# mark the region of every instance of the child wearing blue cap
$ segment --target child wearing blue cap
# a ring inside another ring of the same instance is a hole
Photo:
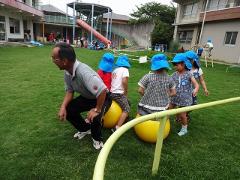
[[[98,74],[101,78],[106,86],[107,86],[108,90],[110,90],[111,86],[112,74],[114,62],[114,55],[110,53],[105,53],[102,58],[99,64],[99,70],[97,72]]]
[[[170,68],[169,63],[168,65],[167,57],[163,54],[157,54],[152,57],[151,62],[151,72],[143,76],[139,82],[138,83],[139,87],[138,91],[142,97],[138,105],[138,114],[143,115],[150,114],[156,112],[163,111],[169,108],[170,98],[172,96],[176,95],[175,83],[172,78],[168,76],[167,72]]]
[[[198,58],[200,59],[202,55],[204,49],[203,48],[201,45],[199,45],[197,51]]]
[[[196,96],[199,89],[199,86],[197,82],[193,76],[190,72],[192,66],[190,61],[189,61],[184,53],[179,53],[174,57],[172,62],[176,70],[176,72],[172,74],[172,77],[176,85],[176,96],[171,97],[171,103],[170,108],[181,107],[191,106],[192,104],[192,96]],[[180,119],[182,126],[181,130],[179,131],[178,135],[181,136],[185,135],[187,132],[188,123],[187,114],[188,113],[184,112],[177,115],[177,119]],[[193,91],[192,89],[192,84],[194,87]]]
[[[122,110],[122,113],[118,121],[116,126],[112,130],[113,132],[117,130],[125,121],[129,114],[130,110],[130,106],[127,98],[128,88],[129,69],[130,67],[129,60],[127,56],[123,55],[124,56],[119,56],[115,65],[116,65],[116,68],[113,70],[112,75],[111,90],[111,95],[112,99],[116,101],[118,103]]]
[[[192,67],[190,71],[191,73],[197,81],[199,81],[201,85],[203,88],[205,95],[208,96],[209,94],[206,84],[204,80],[203,73],[202,69],[200,68],[200,64],[197,54],[193,51],[189,51],[185,52],[185,54],[192,64]],[[193,105],[196,105],[197,103],[197,96],[193,96]]]

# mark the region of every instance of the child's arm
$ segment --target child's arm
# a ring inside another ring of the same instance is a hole
[[[169,97],[175,96],[176,94],[176,85],[173,79],[172,78],[171,76],[170,78],[169,89],[168,93]]]
[[[207,91],[206,83],[205,83],[203,75],[200,75],[199,79],[200,83],[202,86],[204,90],[205,95],[208,96],[209,94],[208,89]]]
[[[122,77],[122,84],[124,91],[124,95],[127,96],[128,92],[128,77],[124,77],[123,79]]]
[[[140,86],[139,87],[138,92],[142,97],[144,94],[144,88]]]
[[[169,96],[171,97],[176,95],[176,91],[175,87],[170,89],[169,90]]]
[[[191,79],[191,81],[194,87],[193,94],[194,98],[196,96],[199,90],[199,86],[195,78],[192,76]]]

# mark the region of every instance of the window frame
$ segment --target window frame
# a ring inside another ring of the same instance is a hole
[[[238,31],[227,31],[225,32],[224,45],[227,46],[235,46],[237,41]],[[231,33],[230,36],[230,38],[227,43],[228,34]],[[236,34],[235,37],[235,39],[233,39],[234,35],[235,34]],[[233,43],[234,41],[234,45]]]
[[[234,0],[234,6],[238,7],[239,5],[240,7],[240,0]]]
[[[21,25],[20,20],[15,18],[9,17],[9,30],[10,34],[21,34]],[[12,28],[11,30],[12,27],[14,32],[12,32]],[[18,29],[17,27],[18,25]],[[17,30],[19,31],[16,31]]]
[[[209,5],[208,3],[207,11],[214,11],[226,8],[228,4],[228,0],[225,0],[225,3],[223,7],[220,3],[222,1],[220,0],[209,0]],[[211,6],[212,4],[212,3],[216,6]],[[213,2],[216,1],[218,2]],[[212,7],[214,8],[209,8]]]
[[[183,16],[184,17],[193,16],[197,14],[198,7],[198,3],[192,3],[184,5]],[[186,10],[188,6],[191,6],[191,10],[190,13],[186,13]],[[194,6],[197,6],[195,13],[194,10],[195,9]]]
[[[178,34],[178,39],[180,43],[189,44],[193,43],[192,42],[193,36],[194,31],[192,30],[186,30],[184,31],[179,31]],[[180,39],[181,33],[186,33],[186,35],[184,35],[184,38]]]

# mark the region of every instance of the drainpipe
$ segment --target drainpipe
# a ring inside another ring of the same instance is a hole
[[[92,8],[91,19],[91,42],[89,43],[92,43],[93,39],[93,33],[94,23],[93,25],[94,17],[94,4],[92,4]]]
[[[111,12],[110,26],[109,35],[108,39],[111,41],[112,37],[111,39],[112,35],[112,18],[113,12]]]
[[[204,11],[204,15],[202,24],[200,33],[199,37],[198,44],[201,42],[203,30],[204,28],[205,21],[207,8],[208,6],[209,0],[207,0]]]
[[[75,8],[75,3],[74,1],[73,8],[73,37],[72,35],[73,40],[73,44],[74,44],[75,36],[75,27],[76,21]]]
[[[110,11],[108,7],[108,13],[107,22],[106,33],[106,37],[108,40],[108,36],[109,22],[109,18],[110,12],[109,14]]]

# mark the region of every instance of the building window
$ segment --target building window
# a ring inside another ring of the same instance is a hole
[[[5,17],[4,16],[0,16],[0,22],[5,22]]]
[[[194,31],[183,31],[179,32],[179,42],[182,43],[191,43],[192,42],[193,32]]]
[[[225,45],[235,45],[236,44],[236,40],[237,38],[238,32],[226,32],[225,37]]]
[[[5,41],[6,36],[5,25],[5,17],[4,16],[0,16],[0,41]]]
[[[235,6],[240,6],[240,0],[235,0]]]
[[[185,4],[184,9],[183,16],[193,16],[197,14],[198,4],[197,3],[194,3],[186,5]]]
[[[20,20],[15,19],[13,18],[9,18],[10,29],[10,33],[14,34],[19,33],[20,33]]]
[[[207,10],[215,10],[222,9],[227,7],[228,0],[209,0],[209,1],[208,5]]]

